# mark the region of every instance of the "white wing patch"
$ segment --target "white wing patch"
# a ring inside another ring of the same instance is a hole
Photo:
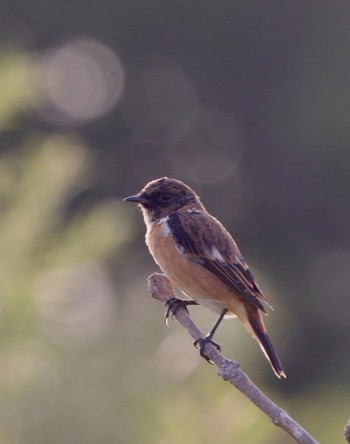
[[[212,246],[211,249],[211,254],[213,257],[215,259],[221,262],[225,262],[224,258],[223,257],[216,247],[214,246]]]
[[[194,208],[190,208],[186,211],[190,214],[201,214],[201,211],[197,210],[199,209]]]

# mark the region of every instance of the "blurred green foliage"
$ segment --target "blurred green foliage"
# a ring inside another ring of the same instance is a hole
[[[39,101],[38,86],[36,80],[33,62],[33,58],[29,53],[25,53],[14,47],[0,47],[0,89],[1,93],[0,114],[0,131],[9,127],[15,118],[23,112],[30,109]]]
[[[107,334],[108,328],[105,324],[112,320],[115,303],[112,285],[103,268],[108,258],[117,256],[118,250],[130,233],[129,222],[118,202],[110,200],[96,204],[83,213],[77,213],[65,220],[65,207],[71,196],[91,180],[91,160],[87,149],[82,140],[74,134],[49,134],[32,130],[20,145],[2,153],[0,160],[0,202],[1,208],[0,231],[0,291],[1,297],[0,348],[1,443],[21,443],[23,433],[29,443],[28,435],[33,428],[33,442],[54,442],[53,437],[36,437],[35,428],[45,430],[45,419],[66,405],[66,400],[60,407],[58,400],[65,376],[71,372],[70,360],[86,346],[85,342],[93,343]],[[0,57],[0,70],[1,86],[7,94],[2,94],[1,112],[3,131],[14,126],[14,118],[25,110],[29,90],[34,97],[35,86],[33,72],[35,65],[26,66],[29,56],[8,51]],[[96,442],[99,438],[98,433],[90,442]]]
[[[275,379],[259,350],[236,322],[226,322],[217,334],[225,354],[238,360],[256,383],[322,442],[343,442],[342,429],[349,415],[349,299],[349,145],[349,46],[348,7],[343,14],[325,2],[311,4],[224,2],[219,5],[204,1],[200,8],[187,2],[154,4],[154,8],[143,2],[99,3],[32,2],[23,20],[23,3],[14,1],[1,20],[0,87],[0,444],[93,443],[191,444],[206,443],[272,444],[292,442],[197,356],[186,333],[174,323],[168,331],[162,323],[163,308],[147,296],[145,277],[156,268],[144,247],[141,215],[119,199],[136,191],[149,180],[167,174],[184,180],[196,188],[211,212],[218,216],[235,235],[261,286],[277,310],[267,320],[272,339],[285,364],[288,378],[283,384]],[[121,98],[112,112],[104,115],[112,106],[109,79],[120,75]],[[204,332],[215,318],[200,307],[192,313]],[[125,69],[112,58],[107,45],[123,54]],[[106,47],[90,42],[98,36]],[[80,34],[88,37],[75,43]]]

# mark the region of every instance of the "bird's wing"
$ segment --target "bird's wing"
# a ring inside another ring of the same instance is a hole
[[[236,244],[230,235],[218,220],[202,210],[192,209],[191,208],[178,211],[171,214],[168,219],[168,223],[178,248],[189,260],[197,263],[204,267],[215,275],[226,285],[231,288],[244,299],[264,312],[267,312],[261,302],[267,303],[266,297],[262,294],[251,273]]]

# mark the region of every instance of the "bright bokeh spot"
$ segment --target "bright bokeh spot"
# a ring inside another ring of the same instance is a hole
[[[56,270],[45,276],[40,283],[40,288],[37,295],[38,308],[42,321],[42,327],[45,332],[53,341],[65,346],[71,346],[92,341],[98,338],[106,332],[114,320],[115,307],[114,290],[113,286],[105,272],[94,264],[86,264],[85,266]]]
[[[128,87],[126,93],[124,111],[124,119],[131,132],[147,140],[160,140],[166,142],[176,139],[192,129],[182,124],[184,115],[198,108],[199,104],[196,90],[179,65],[170,59],[152,55],[148,55],[135,60],[128,66]]]
[[[43,58],[42,63],[43,91],[51,105],[50,109],[45,111],[45,118],[54,121],[72,122],[87,121],[95,118],[109,111],[119,100],[123,92],[125,79],[122,63],[113,51],[105,45],[91,39],[82,39],[72,41],[58,48],[50,50]]]

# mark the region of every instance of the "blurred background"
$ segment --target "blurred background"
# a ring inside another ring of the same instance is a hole
[[[216,337],[227,357],[237,359],[252,380],[322,442],[343,443],[342,430],[349,415],[350,335],[349,331],[350,289],[350,3],[342,1],[183,1],[130,0],[126,1],[0,0],[0,444],[64,443],[177,444],[213,443],[268,444],[293,442],[283,432],[275,428],[249,401],[217,377],[215,369],[200,359],[187,334],[175,322],[165,329],[162,317],[165,309],[147,294],[146,277],[157,269],[144,245],[144,227],[140,213],[121,198],[138,192],[149,180],[166,175],[183,180],[199,193],[208,210],[217,216],[234,235],[257,280],[275,309],[266,320],[271,338],[285,366],[288,380],[278,382],[257,346],[236,321],[223,323]],[[190,310],[203,332],[209,331],[216,316],[202,307]]]

